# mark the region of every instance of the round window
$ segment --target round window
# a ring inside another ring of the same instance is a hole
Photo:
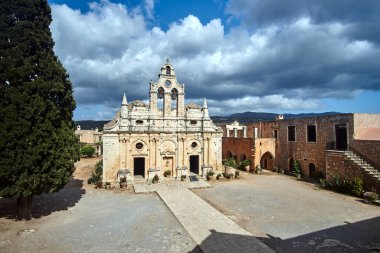
[[[171,86],[171,81],[167,80],[166,79],[165,84],[168,88],[169,87]]]
[[[141,149],[143,148],[143,144],[140,142],[136,144],[136,148],[140,150]]]
[[[196,142],[192,142],[191,146],[192,148],[196,148],[197,147],[197,143]]]

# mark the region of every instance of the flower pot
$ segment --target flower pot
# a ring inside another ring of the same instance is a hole
[[[245,171],[248,172],[250,171],[250,166],[248,165],[244,167]]]
[[[297,179],[301,178],[301,174],[297,173],[296,176],[296,178],[299,178]]]

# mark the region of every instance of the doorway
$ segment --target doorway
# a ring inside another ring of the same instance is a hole
[[[310,163],[309,166],[309,177],[314,178],[315,178],[316,174],[316,167],[314,163]]]
[[[267,152],[262,155],[260,163],[262,168],[265,169],[269,170],[273,170],[273,157],[271,153],[269,152]]]
[[[294,170],[294,159],[292,158],[289,159],[288,171],[291,172]]]
[[[336,146],[336,149],[339,150],[347,150],[347,128],[346,124],[336,124],[335,127]]]
[[[144,179],[145,177],[145,158],[134,158],[134,176],[139,175],[141,175]]]
[[[190,172],[194,173],[198,175],[199,173],[199,155],[190,155]]]

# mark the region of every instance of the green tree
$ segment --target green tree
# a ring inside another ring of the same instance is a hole
[[[85,157],[90,157],[94,155],[95,153],[95,148],[91,146],[82,146],[80,150],[81,151],[81,155]]]
[[[74,125],[72,118],[75,107],[72,86],[67,73],[53,51],[54,44],[49,27],[51,20],[51,12],[46,0],[13,0],[9,1],[0,1],[0,155],[0,196],[7,198],[16,198],[18,209],[17,219],[29,219],[31,215],[32,197],[40,194],[58,191],[67,183],[74,170],[74,162],[79,159],[79,144],[74,132]]]

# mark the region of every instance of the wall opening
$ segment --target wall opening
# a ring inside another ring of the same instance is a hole
[[[145,175],[145,158],[134,158],[134,176],[138,176],[138,175],[143,177],[144,179]]]
[[[309,166],[309,177],[314,178],[316,177],[316,167],[314,163],[310,163]]]
[[[199,174],[199,155],[190,155],[190,172],[197,174]]]
[[[260,162],[260,164],[263,169],[272,170],[273,170],[273,155],[269,152],[265,152],[262,156]]]
[[[161,86],[159,89],[158,87],[157,94],[157,109],[162,110],[163,110],[164,106],[164,99],[165,93],[163,88]]]
[[[336,126],[335,124],[336,149],[339,150],[346,150],[347,148],[347,128],[346,124],[337,124]]]

